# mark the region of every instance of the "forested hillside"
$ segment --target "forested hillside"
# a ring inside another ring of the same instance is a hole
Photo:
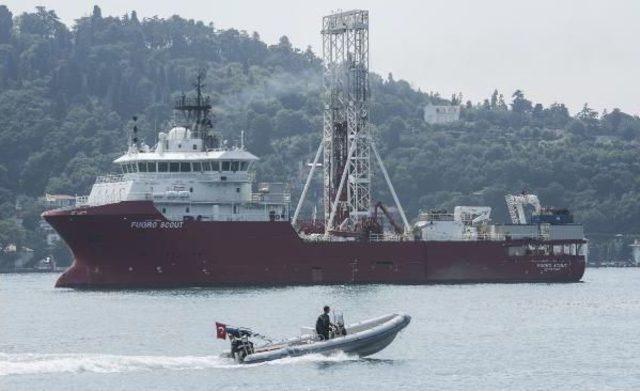
[[[36,199],[45,193],[86,194],[96,174],[112,170],[111,161],[125,148],[132,115],[136,115],[146,143],[154,144],[156,131],[169,126],[172,98],[191,90],[194,74],[201,68],[206,70],[206,89],[215,103],[216,129],[234,141],[244,129],[249,149],[262,158],[257,169],[258,180],[298,181],[300,163],[311,159],[320,138],[322,119],[320,97],[321,63],[315,52],[294,48],[284,35],[276,45],[266,45],[255,32],[216,29],[215,25],[178,17],[140,19],[135,12],[122,16],[104,16],[96,6],[90,16],[78,19],[72,27],[62,24],[53,10],[40,9],[14,16],[6,6],[0,6],[0,244],[19,243],[40,250],[45,247],[38,229],[40,208]],[[427,125],[422,118],[425,103],[444,101],[437,94],[418,91],[405,81],[371,74],[373,130],[397,190],[410,216],[414,217],[419,209],[448,208],[461,204],[494,206],[496,219],[506,218],[503,195],[525,189],[538,194],[546,205],[570,208],[593,236],[621,233],[630,236],[640,232],[640,119],[614,109],[607,113],[596,113],[587,106],[573,118],[561,102],[547,107],[529,101],[521,91],[490,94],[484,102],[465,102],[460,95],[450,98],[463,105],[462,121],[446,125]],[[378,198],[389,199],[377,174]]]

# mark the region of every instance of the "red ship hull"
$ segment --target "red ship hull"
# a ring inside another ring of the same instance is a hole
[[[194,221],[174,222],[166,220],[150,201],[134,201],[93,207],[48,211],[43,216],[70,247],[74,255],[73,265],[58,279],[56,286],[78,288],[207,286],[375,283],[410,284],[483,282],[573,282],[582,279],[586,261],[582,255],[548,255],[508,256],[508,247],[525,241],[396,241],[367,242],[347,241],[307,241],[300,238],[289,222],[210,222]],[[550,244],[584,243],[573,240],[546,242]]]

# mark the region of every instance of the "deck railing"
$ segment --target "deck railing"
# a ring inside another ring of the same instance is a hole
[[[124,175],[122,174],[108,174],[110,175],[99,176],[96,178],[96,182],[94,183],[113,183],[124,182]]]
[[[467,235],[453,235],[446,237],[428,237],[424,239],[420,237],[416,238],[404,235],[387,233],[385,234],[372,234],[368,237],[370,242],[399,241],[431,241],[435,242],[444,241],[506,241],[508,244],[507,238],[514,241],[523,240],[547,241],[551,238],[540,236],[536,236],[493,234],[479,235],[475,237]],[[305,234],[300,233],[300,237],[306,241],[329,241],[333,242],[354,241],[359,239],[355,236],[351,237],[347,237],[331,235],[327,236],[321,233]],[[565,242],[575,242],[583,240],[577,237],[573,239],[561,239]]]
[[[284,203],[291,203],[291,193],[252,193],[251,201],[254,203],[273,203],[277,204]]]

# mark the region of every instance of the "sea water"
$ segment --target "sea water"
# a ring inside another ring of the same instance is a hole
[[[588,269],[582,283],[554,284],[494,284],[395,286],[387,285],[225,289],[205,288],[158,290],[81,291],[53,288],[56,274],[0,275],[0,390],[215,390],[282,390],[286,389],[329,390],[486,390],[538,390],[555,389],[578,390],[640,389],[640,268],[622,269]],[[229,350],[228,341],[216,340],[214,321],[249,327],[274,339],[298,335],[302,326],[312,326],[325,303],[343,312],[347,324],[391,312],[404,312],[412,315],[412,322],[386,350],[366,359],[340,354],[328,357],[315,355],[252,365],[239,365],[218,355]]]

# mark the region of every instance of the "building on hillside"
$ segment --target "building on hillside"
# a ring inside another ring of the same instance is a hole
[[[74,196],[62,194],[50,194],[46,193],[44,196],[40,197],[40,202],[43,208],[46,210],[56,209],[61,208],[74,207],[76,203],[76,197]],[[42,220],[41,219],[40,224],[41,229],[45,232],[46,237],[46,241],[49,246],[53,246],[57,242],[61,240],[60,237],[46,221]]]
[[[40,223],[40,227],[45,234],[46,240],[48,246],[52,246],[57,242],[61,240],[61,238],[55,231],[45,220],[41,220]]]
[[[460,118],[460,106],[456,105],[452,106],[448,105],[433,105],[429,104],[424,107],[424,119],[426,123],[433,124],[442,124],[454,122],[458,121]]]
[[[34,250],[26,247],[21,247],[14,243],[10,243],[3,247],[0,245],[0,271],[13,271],[23,269],[27,269],[32,261],[35,254]]]
[[[71,207],[75,206],[76,198],[77,197],[69,195],[61,194],[50,194],[46,193],[40,200],[43,206],[47,209],[54,209],[66,207]]]

